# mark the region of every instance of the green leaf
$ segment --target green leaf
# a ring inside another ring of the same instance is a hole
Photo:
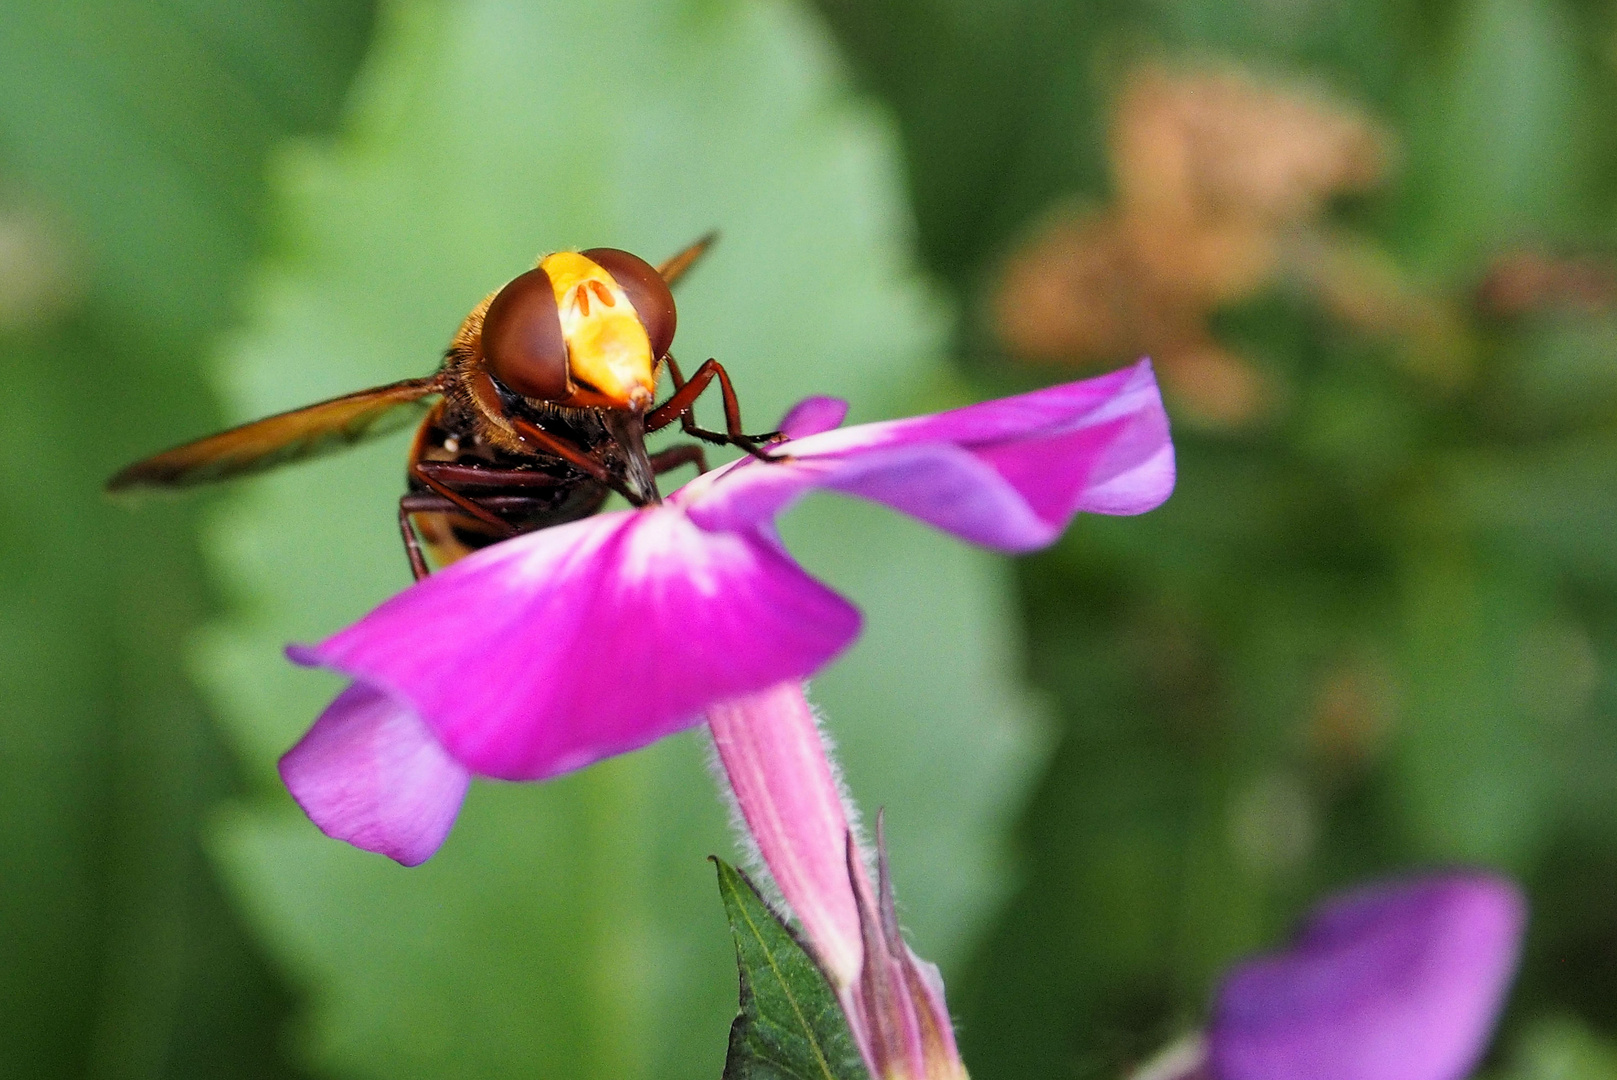
[[[822,971],[745,875],[715,857],[720,892],[735,943],[740,985],[740,1012],[732,1026],[723,1080],[868,1080],[868,1073],[841,1008]]]
[[[745,420],[767,426],[795,399],[814,392],[846,395],[863,418],[906,412],[946,379],[939,352],[947,315],[915,272],[892,132],[851,94],[821,29],[800,7],[777,0],[619,0],[586,6],[467,1],[398,3],[389,9],[342,139],[290,148],[278,173],[280,255],[263,269],[253,324],[219,368],[238,418],[432,370],[464,312],[548,247],[615,245],[658,259],[717,226],[720,244],[680,285],[679,357],[722,359],[735,379]],[[217,848],[264,941],[317,1001],[301,1027],[307,1059],[330,1072],[397,1078],[540,1076],[697,1078],[719,1073],[735,987],[701,857],[731,843],[697,735],[685,735],[546,785],[476,785],[443,852],[412,872],[321,837],[280,792],[272,767],[335,692],[337,680],[287,665],[282,645],[330,634],[410,582],[395,523],[405,443],[387,440],[253,482],[219,520],[212,551],[237,613],[210,633],[197,663],[244,761],[273,796],[221,821]],[[1000,567],[990,557],[879,508],[823,497],[795,509],[782,530],[795,554],[865,609],[865,638],[815,685],[858,798],[888,808],[895,872],[904,878],[917,948],[954,959],[1008,884],[1000,828],[1039,749],[1015,683]]]

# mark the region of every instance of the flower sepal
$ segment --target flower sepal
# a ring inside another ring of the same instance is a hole
[[[936,966],[920,959],[908,946],[899,927],[886,850],[882,814],[877,815],[878,879],[874,898],[853,833],[848,833],[846,850],[848,870],[858,908],[863,954],[859,978],[845,994],[845,1006],[861,1043],[880,1080],[969,1080],[960,1058],[944,996],[942,980]]]

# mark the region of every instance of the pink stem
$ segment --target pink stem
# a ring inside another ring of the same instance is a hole
[[[741,815],[767,869],[834,988],[872,1076],[881,1080],[965,1080],[936,968],[916,958],[900,936],[878,819],[879,888],[873,890],[864,853],[850,828],[847,810],[820,730],[799,683],[790,682],[709,708],[709,728]]]
[[[847,847],[850,828],[839,788],[815,718],[799,683],[790,681],[758,693],[710,707],[707,718],[717,752],[746,825],[780,893],[801,926],[814,953],[839,994],[858,982],[863,958],[859,910],[850,880]],[[854,861],[863,875],[863,860]]]

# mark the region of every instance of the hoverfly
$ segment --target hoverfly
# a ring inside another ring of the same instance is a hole
[[[637,506],[661,501],[655,476],[688,463],[705,472],[705,455],[699,442],[648,454],[644,436],[680,421],[684,433],[706,443],[735,446],[767,460],[764,449],[779,433],[744,434],[735,390],[724,367],[710,358],[687,381],[669,351],[677,322],[670,286],[707,250],[711,234],[657,267],[619,248],[552,252],[477,305],[461,324],[436,374],[368,389],[245,424],[171,449],[131,465],[107,481],[107,490],[184,487],[242,476],[327,453],[403,426],[425,410],[409,453],[406,492],[399,501],[398,524],[416,580],[429,574],[428,555],[439,567],[501,539],[592,515],[614,490]],[[693,411],[697,398],[716,379],[721,389],[726,429],[721,433],[697,426]],[[653,404],[658,373],[666,365],[673,390],[662,404]]]

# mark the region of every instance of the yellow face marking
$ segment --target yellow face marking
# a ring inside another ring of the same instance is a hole
[[[576,252],[556,252],[539,261],[553,284],[563,337],[567,345],[569,368],[573,377],[622,407],[649,407],[656,389],[655,368],[647,334],[626,294],[605,269]]]

